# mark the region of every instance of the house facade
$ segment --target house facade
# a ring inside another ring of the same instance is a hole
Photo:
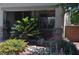
[[[2,41],[4,36],[5,38],[7,34],[6,33],[6,25],[5,27],[7,19],[10,23],[10,27],[11,26],[15,23],[16,19],[20,19],[26,16],[28,16],[35,17],[33,16],[38,17],[44,16],[48,17],[46,16],[50,17],[47,19],[51,19],[51,18],[55,20],[55,28],[62,28],[63,24],[63,18],[62,13],[63,15],[63,10],[61,6],[55,7],[55,6],[59,4],[54,3],[56,4],[52,3],[1,3],[0,6],[0,40]],[[3,31],[4,33],[6,35],[3,35]]]

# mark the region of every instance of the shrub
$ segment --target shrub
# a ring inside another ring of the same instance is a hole
[[[40,33],[38,22],[36,19],[37,18],[24,17],[26,18],[21,19],[23,20],[18,20],[17,19],[16,24],[12,25],[14,26],[12,27],[10,33],[11,31],[11,37],[13,38],[17,37],[15,38],[23,38],[24,35],[25,37],[24,33],[26,33],[26,36],[37,36],[41,34]],[[30,34],[31,35],[29,35],[29,34]]]
[[[75,8],[73,10],[72,8],[71,15],[71,23],[75,25],[78,25],[79,23],[79,10]]]
[[[23,50],[27,47],[27,43],[25,42],[23,41],[25,40],[22,40],[18,39],[18,41],[15,37],[15,39],[9,39],[4,42],[1,42],[0,45],[0,55],[10,55],[19,54],[19,52],[25,51]]]
[[[76,55],[77,54],[77,50],[75,46],[72,42],[68,42],[64,40],[60,39],[61,40],[49,40],[43,44],[45,45],[43,46],[49,47],[51,52],[50,53],[54,55],[54,54],[57,55]]]

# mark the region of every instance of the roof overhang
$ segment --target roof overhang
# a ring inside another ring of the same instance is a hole
[[[23,11],[36,10],[40,10],[53,9],[55,7],[52,7],[58,5],[58,3],[3,3],[1,4],[0,5],[1,9],[5,11]]]

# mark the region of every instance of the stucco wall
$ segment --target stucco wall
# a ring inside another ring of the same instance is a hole
[[[3,12],[0,7],[0,41],[2,41],[3,37],[2,39],[3,35]]]
[[[3,26],[3,9],[2,11],[0,7],[0,27]]]

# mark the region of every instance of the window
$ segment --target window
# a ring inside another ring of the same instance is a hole
[[[15,12],[15,20],[21,20],[23,18],[28,17],[26,16],[31,17],[31,11],[21,11],[19,12]]]
[[[39,16],[42,17],[53,17],[51,16],[55,17],[55,10],[42,10],[44,11],[39,11]]]

